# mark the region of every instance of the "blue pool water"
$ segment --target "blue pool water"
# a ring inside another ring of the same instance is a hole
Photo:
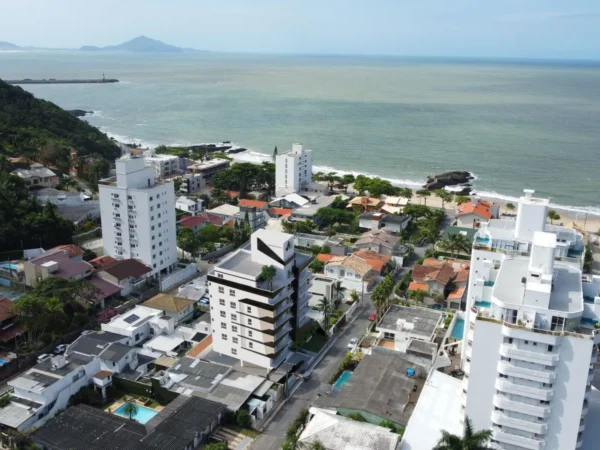
[[[12,264],[6,263],[1,264],[2,267],[8,269],[15,270],[15,271],[19,269],[19,266]]]
[[[334,388],[340,389],[345,385],[352,375],[354,373],[350,371],[344,371],[339,377],[334,384]]]
[[[451,337],[455,339],[461,339],[463,338],[464,330],[464,319],[460,318],[457,318],[451,334]]]
[[[148,408],[138,405],[136,414],[131,417],[141,424],[145,424],[157,414],[158,412]],[[123,417],[128,418],[130,417],[124,413],[125,403],[119,407],[114,413]]]
[[[476,301],[475,304],[476,307],[480,307],[491,308],[491,302],[485,301]]]
[[[10,361],[3,358],[0,358],[0,367],[2,367],[4,365],[9,363]]]
[[[584,325],[591,326],[595,326],[597,322],[596,320],[587,318],[582,318],[581,320],[581,324]]]

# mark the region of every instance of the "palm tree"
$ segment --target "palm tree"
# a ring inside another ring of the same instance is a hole
[[[417,196],[424,200],[424,205],[426,206],[427,197],[429,197],[431,196],[431,192],[429,190],[425,189],[420,189],[422,190],[418,190],[416,193]]]
[[[451,202],[453,198],[453,195],[443,189],[438,189],[434,191],[436,196],[442,200],[442,209],[444,209],[444,206],[445,202]]]
[[[513,211],[516,209],[515,205],[512,203],[507,203],[505,206],[507,210],[512,212]]]
[[[401,188],[399,192],[399,196],[405,198],[410,201],[411,200],[413,196],[413,192],[412,189],[408,188]]]
[[[335,310],[335,305],[328,297],[324,296],[324,297],[320,299],[316,309],[323,314],[323,327],[326,335],[329,335],[329,319],[333,314]]]
[[[334,285],[334,289],[335,293],[334,298],[336,301],[341,300],[340,296],[341,297],[343,298],[344,294],[347,289],[347,288],[343,286],[342,281],[338,280]]]
[[[451,253],[451,257],[455,257],[459,252],[470,253],[471,248],[469,240],[462,234],[457,233],[450,236],[444,240],[439,243],[439,247],[443,250]]]
[[[443,430],[442,432],[442,436],[433,450],[482,450],[493,449],[486,444],[491,440],[492,434],[491,430],[484,430],[475,432],[472,426],[470,419],[467,417],[465,421],[465,428],[462,437],[455,435]]]
[[[134,403],[129,401],[124,404],[123,411],[124,414],[129,417],[131,421],[135,415],[136,416],[138,412],[138,406]]]
[[[277,273],[275,267],[271,265],[267,266],[263,266],[261,269],[261,273],[260,275],[262,279],[269,282],[269,287],[271,291],[273,288],[273,279],[276,275]]]
[[[549,210],[547,216],[550,220],[552,225],[554,220],[560,220],[561,216],[554,210]]]

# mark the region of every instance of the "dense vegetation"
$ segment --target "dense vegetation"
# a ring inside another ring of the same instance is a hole
[[[36,199],[31,197],[23,179],[8,173],[0,167],[0,253],[15,250],[20,250],[30,248],[51,248],[57,245],[70,243],[73,235],[73,224],[69,221],[62,218],[56,211],[56,206],[51,203],[42,206]],[[10,255],[6,255],[4,259],[8,259]]]
[[[257,190],[264,190],[268,193],[274,193],[275,187],[275,165],[270,162],[264,162],[259,165],[248,163],[234,163],[228,170],[222,171],[214,175],[212,179],[212,184],[216,189],[227,190],[240,191],[240,198],[247,198],[248,191]]]
[[[104,134],[97,129],[50,102],[36,98],[31,94],[19,87],[9,85],[0,79],[0,154],[7,156],[21,156],[50,165],[66,172],[69,166],[70,147],[76,148],[81,163],[89,157],[111,161],[120,156],[120,149]]]

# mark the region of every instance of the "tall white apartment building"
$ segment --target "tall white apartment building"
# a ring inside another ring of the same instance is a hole
[[[252,234],[250,245],[237,251],[217,265],[208,275],[209,292],[211,311],[213,350],[240,360],[242,364],[248,363],[264,368],[269,372],[283,363],[289,355],[289,348],[297,330],[310,320],[307,316],[311,277],[308,266],[313,257],[295,253],[293,235],[260,229]],[[271,280],[265,280],[260,276],[263,266],[274,266],[277,275]]]
[[[471,419],[475,429],[492,429],[495,446],[506,450],[527,449],[562,450],[575,449],[581,446],[598,347],[600,337],[586,317],[582,284],[582,237],[573,230],[546,224],[548,200],[532,197],[533,191],[527,190],[520,200],[517,219],[493,219],[479,229],[473,248],[467,302],[465,335],[463,341],[462,363],[464,372],[462,405],[465,415]]]
[[[154,168],[156,178],[160,180],[170,176],[178,174],[181,172],[180,167],[180,158],[174,155],[160,154],[156,154],[155,150],[144,150],[144,161],[146,166]]]
[[[280,154],[276,156],[276,196],[280,197],[291,193],[298,192],[303,184],[308,183],[312,181],[312,150],[305,149],[303,144],[292,144],[292,150],[288,152]]]
[[[133,156],[126,156],[116,161],[116,182],[99,185],[99,191],[103,238],[104,253],[117,259],[136,258],[152,269],[152,275],[165,274],[170,273],[175,267],[177,260],[175,202],[174,186],[172,182],[157,182],[154,169],[145,165],[144,159]]]

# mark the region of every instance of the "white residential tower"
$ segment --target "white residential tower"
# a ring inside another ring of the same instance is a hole
[[[276,195],[279,197],[292,193],[300,191],[301,186],[312,181],[312,150],[304,149],[303,143],[293,144],[291,151],[277,155],[276,158]]]

